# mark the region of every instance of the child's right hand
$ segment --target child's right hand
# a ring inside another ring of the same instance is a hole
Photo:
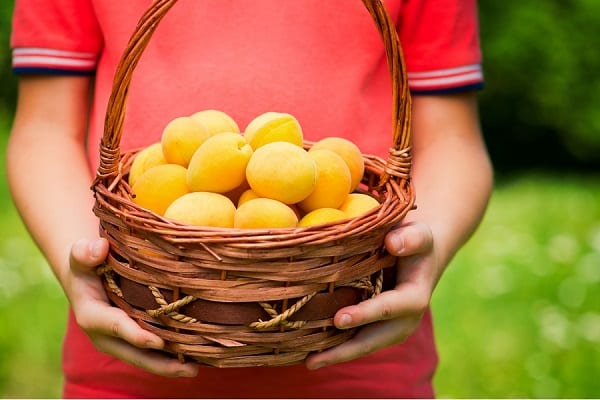
[[[163,340],[156,335],[143,329],[121,309],[110,305],[101,281],[94,270],[106,258],[108,251],[108,242],[104,239],[97,239],[93,240],[81,239],[72,246],[70,254],[70,274],[65,286],[77,323],[89,337],[94,345],[98,350],[153,373],[170,377],[192,377],[198,374],[198,365],[194,363],[181,363],[177,360],[153,349],[159,350],[163,348],[164,344]]]

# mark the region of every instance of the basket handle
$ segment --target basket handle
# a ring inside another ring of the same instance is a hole
[[[106,112],[103,136],[100,145],[100,161],[94,185],[102,181],[108,186],[111,180],[120,175],[120,144],[128,94],[133,71],[159,23],[177,0],[155,0],[140,20],[125,49],[117,68]],[[411,134],[410,130],[411,108],[411,100],[403,54],[394,24],[381,0],[361,0],[372,16],[384,43],[392,85],[392,144],[384,171],[380,179],[380,185],[385,184],[391,178],[399,182],[410,180],[411,154]]]

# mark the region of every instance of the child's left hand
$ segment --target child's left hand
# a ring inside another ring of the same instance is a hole
[[[385,246],[390,253],[398,256],[397,265],[397,284],[393,290],[385,291],[373,298],[352,306],[346,307],[338,311],[334,318],[335,326],[341,329],[362,326],[354,338],[340,345],[322,352],[310,355],[306,361],[307,369],[313,369],[358,358],[388,346],[404,342],[417,328],[423,315],[428,308],[433,290],[438,280],[441,269],[436,255],[432,231],[428,225],[421,223],[407,223],[391,231],[386,237]]]

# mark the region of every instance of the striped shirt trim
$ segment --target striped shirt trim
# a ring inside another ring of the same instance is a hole
[[[410,88],[414,90],[424,90],[441,89],[466,86],[472,85],[478,83],[483,82],[483,73],[480,63],[471,65],[459,67],[440,70],[419,72],[410,72],[407,74],[409,81]]]
[[[95,69],[97,62],[97,55],[93,53],[68,51],[51,49],[37,48],[15,48],[13,52],[12,67],[15,72],[33,69],[70,71],[91,71]]]
[[[426,95],[441,95],[457,93],[461,93],[471,91],[478,91],[483,90],[485,86],[483,82],[479,82],[460,86],[456,86],[451,88],[433,89],[423,89],[419,90],[411,89],[411,93],[413,96]]]

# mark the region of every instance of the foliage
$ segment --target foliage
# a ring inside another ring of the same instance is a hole
[[[13,75],[11,69],[10,34],[11,19],[14,0],[3,0],[3,4],[0,8],[0,82],[3,82],[0,86],[0,110],[5,109],[9,111],[13,109],[16,96],[16,80]]]
[[[600,114],[596,111],[600,106],[600,80],[597,73],[600,69],[600,54],[595,47],[595,38],[600,36],[600,26],[596,17],[600,14],[600,2],[593,0],[548,1],[547,2],[510,0],[504,2],[480,1],[481,30],[486,88],[481,94],[482,119],[492,153],[505,169],[516,164],[543,164],[564,167],[566,163],[580,163],[600,165]]]

